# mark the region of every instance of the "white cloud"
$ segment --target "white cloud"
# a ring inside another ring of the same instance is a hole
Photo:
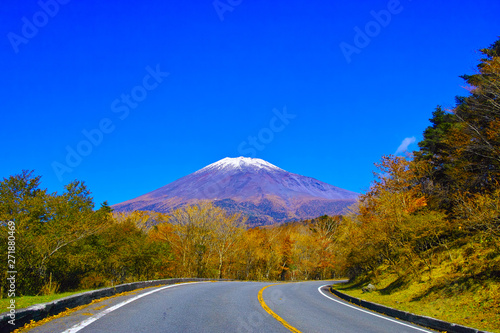
[[[408,137],[410,138],[405,138],[397,149],[395,153],[395,155],[405,152],[408,148],[408,146],[416,141],[416,138],[414,137]]]

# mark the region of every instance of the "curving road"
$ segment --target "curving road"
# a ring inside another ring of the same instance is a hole
[[[402,333],[431,332],[432,331],[371,312],[351,305],[333,296],[325,286],[328,282],[323,281],[275,284],[259,282],[215,282],[193,283],[146,289],[135,294],[110,299],[92,305],[84,309],[31,330],[30,332],[63,332],[67,333],[86,332],[251,332],[394,332]],[[261,299],[257,298],[260,291]]]

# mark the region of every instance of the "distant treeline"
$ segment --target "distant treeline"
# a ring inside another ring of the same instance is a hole
[[[40,177],[26,170],[21,173],[5,179],[0,184],[0,221],[14,221],[16,225],[16,251],[17,295],[48,294],[52,293],[109,286],[133,281],[177,277],[224,278],[232,279],[259,280],[319,279],[335,277],[338,272],[333,261],[334,236],[341,219],[337,217],[322,217],[315,220],[270,227],[247,229],[244,218],[238,214],[230,214],[208,202],[204,202],[177,210],[169,215],[151,212],[114,213],[106,203],[96,210],[89,192],[84,183],[76,181],[68,185],[64,194],[50,194],[44,189],[40,189]],[[8,225],[4,224],[1,232],[3,248],[7,248]],[[2,279],[3,296],[6,295],[8,280]],[[5,260],[0,263],[3,273],[8,271]]]

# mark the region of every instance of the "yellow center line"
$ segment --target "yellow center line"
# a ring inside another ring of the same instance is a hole
[[[263,298],[263,291],[267,288],[271,286],[277,285],[278,284],[274,284],[266,286],[259,291],[258,295],[258,299],[261,305],[264,309],[267,312],[274,318],[284,326],[292,332],[297,333],[301,333],[301,331],[300,331],[289,324],[268,307]]]

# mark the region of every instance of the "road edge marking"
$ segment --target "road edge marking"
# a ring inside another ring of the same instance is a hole
[[[202,283],[208,283],[206,282],[186,282],[188,283],[175,284],[162,287],[139,295],[117,304],[103,311],[96,314],[90,318],[80,322],[76,324],[70,328],[61,333],[75,333],[101,318],[107,314],[132,302],[136,300],[154,293],[168,288],[184,285]]]
[[[423,332],[431,333],[434,331],[432,331],[417,327],[413,325],[407,324],[397,320],[389,318],[385,316],[375,313],[371,311],[365,310],[356,306],[345,303],[334,298],[329,296],[322,292],[321,288],[329,286],[330,285],[325,285],[318,287],[318,292],[325,297],[331,300],[343,305],[374,316],[393,322],[397,323],[401,325],[409,327]]]
[[[263,298],[263,291],[269,287],[274,286],[279,284],[272,284],[264,287],[260,290],[258,294],[258,298],[259,302],[265,311],[268,313],[275,319],[292,332],[296,333],[300,333],[302,332],[289,324],[282,318],[269,308],[265,302]]]

